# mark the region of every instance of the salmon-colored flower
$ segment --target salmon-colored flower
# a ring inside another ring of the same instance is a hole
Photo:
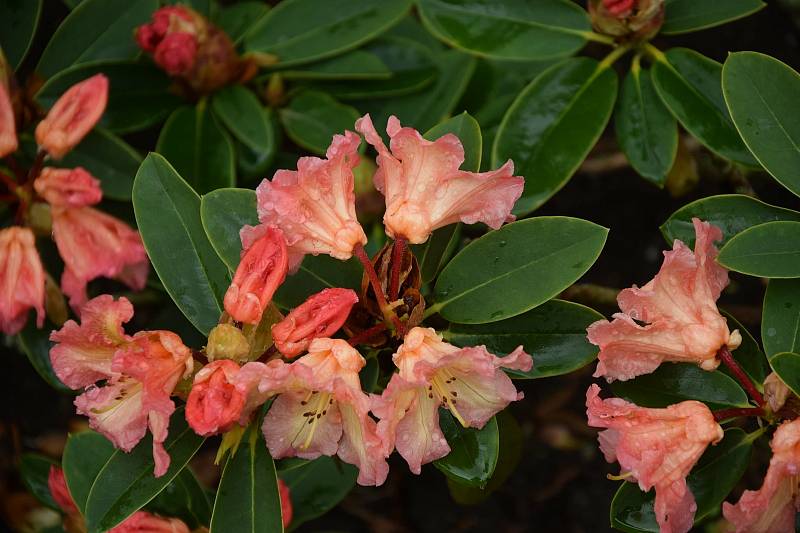
[[[285,279],[288,269],[288,256],[285,237],[281,230],[263,225],[254,228],[247,225],[241,232],[243,247],[241,261],[237,269],[233,280],[224,297],[224,309],[237,321],[252,324],[258,324],[264,311],[270,303],[275,292]]]
[[[45,167],[34,182],[34,188],[39,195],[52,206],[75,207],[82,207],[99,203],[102,198],[102,191],[100,187],[100,182],[82,167],[71,169]]]
[[[685,533],[691,529],[696,509],[695,499],[686,484],[686,477],[702,455],[709,444],[716,444],[723,436],[723,431],[706,405],[696,401],[685,401],[662,409],[642,408],[618,398],[604,400],[599,397],[600,389],[597,385],[591,385],[587,392],[587,413],[589,426],[607,428],[599,434],[600,446],[608,462],[618,461],[623,471],[622,476],[638,483],[643,492],[655,488],[655,514],[661,533]]]
[[[239,364],[227,359],[221,359],[208,364],[197,373],[187,400],[186,411],[186,418],[189,424],[196,433],[203,436],[208,436],[224,432],[230,429],[240,418],[246,402],[246,395],[235,386],[235,378],[240,370]]]
[[[69,88],[55,103],[45,118],[38,125],[35,131],[36,140],[39,146],[55,159],[60,159],[76,146],[95,125],[103,114],[107,103],[108,95],[108,79],[102,74],[97,74]]]
[[[169,518],[161,517],[145,511],[137,511],[119,525],[109,530],[107,533],[190,533],[188,526],[178,518]]]
[[[401,127],[399,120],[393,116],[388,119],[387,132],[391,139],[389,151],[375,129],[368,114],[356,121],[356,128],[378,152],[377,162],[379,167],[374,177],[375,186],[386,198],[386,210],[383,221],[388,235],[394,238],[404,238],[415,244],[424,243],[434,229],[460,221],[469,224],[483,222],[495,230],[508,220],[513,220],[511,210],[523,192],[524,178],[513,176],[513,164],[510,160],[497,170],[483,173],[477,173],[458,170],[464,160],[464,151],[461,141],[454,134],[447,134],[432,142],[426,140],[413,128]]]
[[[53,464],[50,468],[48,476],[48,487],[53,498],[57,505],[66,513],[77,513],[78,509],[68,489],[63,470]]]
[[[604,376],[608,381],[630,379],[636,376],[653,372],[663,361],[695,363],[705,370],[715,370],[720,362],[717,358],[717,351],[725,346],[731,349],[737,348],[742,339],[738,331],[729,332],[726,321],[717,308],[716,301],[728,281],[728,271],[715,262],[717,251],[712,242],[722,238],[721,230],[712,225],[693,218],[696,235],[696,243],[694,252],[677,239],[671,251],[664,252],[664,262],[658,274],[644,286],[625,289],[617,297],[622,313],[615,314],[611,322],[603,320],[594,323],[587,329],[589,341],[600,347],[599,360],[595,376]]]
[[[749,490],[745,491],[736,505],[723,503],[723,515],[731,524],[735,533],[791,533],[795,531],[795,517],[800,508],[800,418],[783,424],[774,433],[771,444],[773,454],[763,483],[760,489],[755,491]]]
[[[29,309],[36,309],[38,327],[42,327],[45,316],[45,276],[43,267],[35,245],[35,237],[31,229],[20,227],[10,227],[0,230],[0,331],[10,335],[18,333],[26,323]]]
[[[485,346],[459,348],[445,342],[433,329],[417,327],[409,331],[393,359],[399,370],[392,378],[381,397],[373,397],[372,411],[380,418],[378,429],[388,455],[394,447],[407,462],[412,472],[419,474],[422,465],[447,455],[450,449],[439,426],[439,406],[447,408],[464,427],[482,428],[490,418],[514,401],[523,397],[501,368],[529,371],[532,367],[532,359],[520,346],[505,357],[497,357],[488,352]]]
[[[14,112],[8,92],[7,87],[0,81],[0,158],[4,157],[16,151],[18,147],[18,141],[16,132]]]
[[[358,147],[361,139],[354,132],[346,131],[344,135],[335,135],[324,159],[313,157],[302,157],[297,162],[298,171],[278,170],[271,181],[264,179],[257,189],[258,209],[259,218],[262,223],[280,228],[286,237],[290,256],[290,270],[295,272],[305,254],[328,254],[337,259],[346,260],[352,256],[354,248],[367,242],[367,238],[356,218],[353,169],[359,164]]]
[[[293,509],[291,501],[290,489],[282,479],[278,478],[278,485],[281,505],[282,521],[284,528],[288,528],[293,518]]]
[[[283,320],[272,327],[272,336],[276,347],[285,357],[294,357],[306,350],[313,339],[320,337],[328,337],[337,332],[347,319],[353,305],[358,302],[358,297],[353,290],[341,288],[328,288],[310,297],[302,304],[291,311]]]

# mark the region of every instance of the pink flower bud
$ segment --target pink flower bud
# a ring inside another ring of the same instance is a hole
[[[187,525],[179,519],[175,518],[166,518],[155,515],[145,511],[137,511],[123,522],[119,525],[109,530],[107,533],[189,533],[190,531]]]
[[[0,157],[4,157],[16,151],[18,144],[16,133],[14,114],[8,91],[4,84],[0,81]]]
[[[293,516],[293,511],[290,494],[290,489],[282,479],[278,478],[278,484],[280,499],[282,517],[282,521],[284,528],[288,528]]]
[[[622,17],[626,16],[630,13],[634,6],[636,0],[603,0],[603,4],[608,11],[615,16]]]
[[[60,159],[79,143],[83,138],[96,124],[104,112],[108,97],[108,79],[102,74],[98,74],[74,85],[59,98],[43,120],[39,123],[35,131],[35,136],[38,144],[43,149],[53,158]]]
[[[277,289],[284,280],[288,270],[288,254],[284,236],[280,229],[262,226],[256,228],[246,227],[242,230],[244,248],[241,261],[237,269],[233,280],[224,297],[224,308],[236,321],[254,324],[259,323],[262,315]]]
[[[193,385],[187,401],[186,412],[186,420],[196,433],[203,436],[209,436],[228,431],[239,419],[245,405],[246,395],[236,387],[234,380],[240,369],[239,365],[231,360],[224,359],[212,362],[199,371],[195,377]]]
[[[31,229],[19,227],[10,227],[0,230],[0,331],[10,335],[18,333],[26,323],[28,311],[32,308],[37,310],[37,326],[42,327],[45,316],[44,304],[45,300],[45,276],[43,267],[35,245],[35,238]]]
[[[189,33],[180,32],[167,35],[157,46],[154,53],[154,61],[169,74],[174,76],[186,74],[193,68],[196,58],[198,45],[196,37]]]
[[[63,470],[54,465],[50,467],[48,478],[48,487],[53,499],[64,512],[69,514],[78,512],[78,509],[68,489]]]
[[[337,288],[329,288],[309,297],[305,302],[291,311],[283,320],[272,327],[273,341],[280,352],[287,357],[295,357],[307,349],[311,341],[315,338],[332,336],[342,326],[347,319],[353,305],[359,301],[355,292],[349,289]]]
[[[45,167],[34,183],[34,188],[39,195],[52,206],[81,207],[98,203],[102,200],[102,192],[99,181],[83,168],[66,169]]]

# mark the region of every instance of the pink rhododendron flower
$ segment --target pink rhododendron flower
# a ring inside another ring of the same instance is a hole
[[[8,92],[7,87],[0,81],[0,158],[15,152],[18,147],[18,141],[16,132],[14,112]]]
[[[48,476],[48,487],[53,498],[57,505],[66,513],[77,513],[78,509],[68,489],[63,470],[53,464],[50,468]]]
[[[783,424],[774,433],[771,444],[773,454],[763,484],[759,490],[746,490],[736,505],[723,503],[723,515],[734,527],[730,530],[739,533],[791,533],[795,531],[795,517],[800,508],[800,442],[800,418]]]
[[[102,200],[102,192],[99,181],[83,168],[66,169],[49,167],[45,167],[34,182],[34,189],[46,202],[53,206],[80,207],[97,204]]]
[[[37,324],[41,329],[45,316],[45,276],[43,267],[35,245],[35,237],[31,229],[20,227],[9,227],[0,230],[0,331],[10,335],[18,333],[26,323],[29,309],[35,309],[37,313]]]
[[[730,334],[726,321],[717,308],[716,301],[728,281],[727,270],[715,262],[717,251],[712,242],[722,238],[721,230],[712,225],[693,218],[696,235],[696,243],[694,252],[677,239],[671,251],[664,252],[664,262],[658,274],[644,286],[625,289],[617,297],[622,313],[615,314],[611,322],[602,320],[590,325],[587,331],[590,342],[600,347],[599,360],[595,376],[604,376],[608,381],[630,379],[636,376],[653,372],[663,361],[695,363],[705,370],[714,370],[719,364],[716,353],[724,346],[734,349],[741,343],[741,337],[737,330]]]
[[[186,411],[186,419],[192,429],[199,435],[208,436],[228,431],[240,418],[246,402],[246,394],[236,387],[235,379],[241,369],[236,362],[226,359],[221,359],[208,364],[195,375],[194,382],[187,400]]]
[[[284,280],[288,270],[288,256],[285,238],[281,231],[273,227],[259,226],[255,228],[246,226],[241,233],[243,245],[242,257],[231,284],[224,297],[224,308],[236,321],[254,324],[259,323],[263,313],[271,301],[275,292]]]
[[[290,493],[290,489],[282,479],[278,478],[278,484],[280,499],[282,518],[283,527],[287,529],[291,522],[293,515],[293,510]]]
[[[179,519],[175,518],[166,518],[155,515],[145,511],[138,511],[117,526],[108,531],[108,533],[189,533],[190,531],[187,525]]]
[[[440,428],[438,411],[440,406],[447,408],[464,427],[482,428],[490,418],[503,409],[511,402],[523,398],[501,367],[526,371],[532,369],[532,359],[520,346],[506,357],[497,357],[489,353],[485,346],[459,348],[445,342],[433,329],[417,327],[409,331],[393,359],[399,370],[393,377],[381,397],[373,397],[373,411],[380,419],[378,430],[388,455],[394,447],[408,463],[412,472],[419,474],[422,465],[447,455],[450,449]]]
[[[619,461],[624,477],[637,482],[644,492],[655,487],[655,514],[661,533],[685,533],[691,529],[697,505],[686,484],[686,477],[709,444],[716,444],[723,436],[723,431],[706,405],[696,401],[686,401],[661,409],[642,408],[618,398],[604,400],[599,397],[600,389],[597,385],[591,385],[587,392],[587,412],[589,425],[593,427],[609,428],[599,434],[600,446],[608,462]]]
[[[182,5],[162,7],[152,14],[152,22],[138,27],[136,34],[136,41],[142,49],[154,55],[155,62],[167,72],[172,75],[180,75],[188,73],[195,65],[198,47],[198,36],[205,33],[205,22],[203,18],[192,10]]]
[[[36,126],[35,135],[38,145],[52,157],[56,159],[60,159],[76,146],[95,125],[103,114],[107,103],[108,95],[108,79],[102,74],[98,74],[70,87],[55,103],[45,118]]]
[[[353,290],[341,288],[328,288],[311,296],[303,303],[294,309],[280,322],[272,326],[272,336],[276,347],[285,357],[295,357],[307,349],[310,343],[314,338],[331,336],[338,331],[347,319],[353,305],[358,302],[358,297]]]
[[[513,176],[513,164],[510,160],[496,171],[477,173],[458,170],[464,160],[464,151],[460,140],[454,134],[447,134],[432,142],[426,140],[414,129],[401,126],[399,120],[393,116],[388,119],[387,132],[391,139],[389,151],[375,129],[368,114],[356,121],[356,128],[377,151],[379,168],[374,177],[375,186],[386,197],[386,211],[383,219],[387,234],[393,238],[404,238],[415,244],[424,243],[434,229],[461,221],[468,224],[483,222],[495,230],[511,217],[512,208],[523,192],[524,178]]]
[[[286,237],[290,256],[290,270],[295,272],[305,254],[328,254],[337,259],[346,260],[352,256],[354,248],[367,242],[366,236],[356,217],[353,169],[359,164],[358,147],[361,139],[355,133],[346,131],[344,135],[335,135],[324,159],[313,157],[302,157],[297,162],[298,171],[278,170],[271,181],[264,179],[257,189],[259,219],[263,224],[275,226],[281,229]]]

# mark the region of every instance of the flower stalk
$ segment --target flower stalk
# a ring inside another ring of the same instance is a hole
[[[748,394],[757,404],[759,408],[763,407],[765,402],[762,394],[757,389],[750,379],[735,360],[727,346],[723,346],[719,350],[717,355],[726,366],[733,374]]]

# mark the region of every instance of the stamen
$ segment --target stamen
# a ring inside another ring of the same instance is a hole
[[[632,470],[628,472],[622,473],[618,475],[607,474],[607,479],[617,481],[622,480],[626,480],[633,475],[633,474]]]
[[[308,423],[311,427],[304,442],[300,447],[302,449],[307,449],[310,445],[314,435],[317,425],[320,420],[327,412],[326,406],[333,404],[333,400],[330,393],[311,393],[314,394],[318,394],[315,400],[312,410],[310,411],[311,415],[308,419]]]

